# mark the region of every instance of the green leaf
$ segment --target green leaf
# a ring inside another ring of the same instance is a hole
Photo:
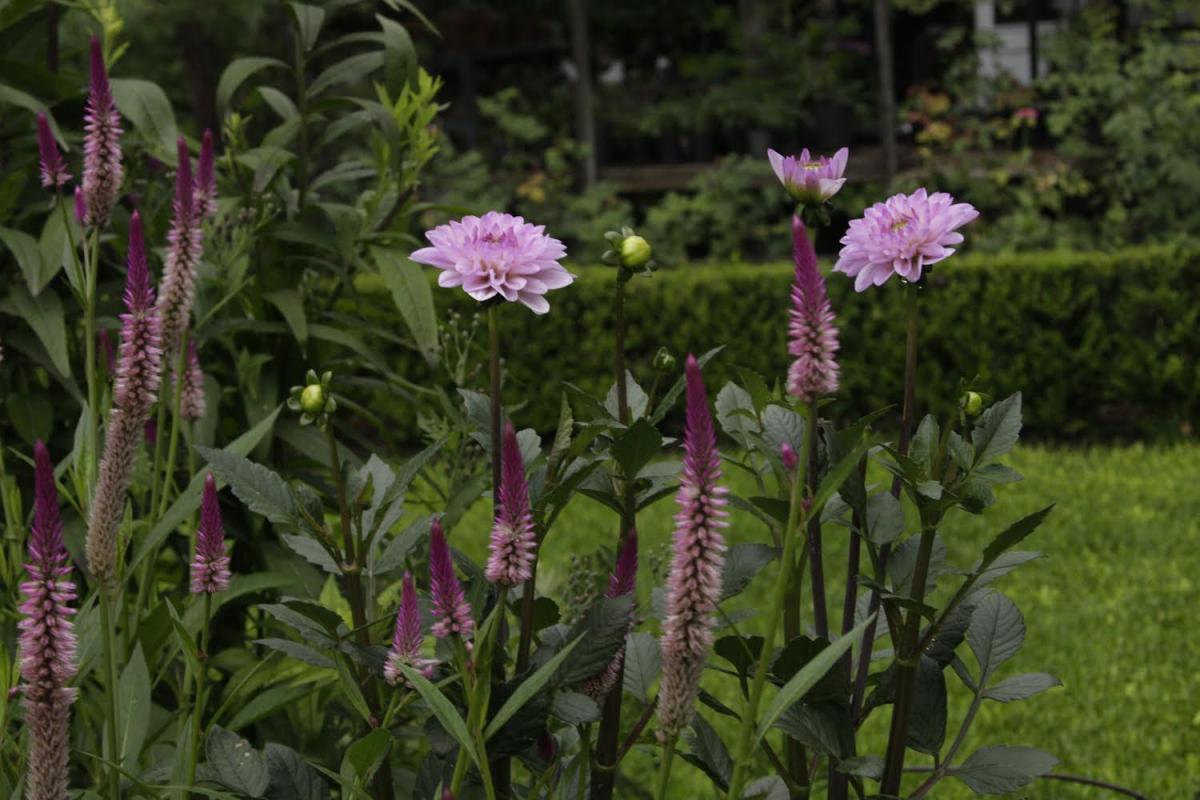
[[[277,685],[258,692],[246,703],[238,707],[236,714],[224,726],[231,731],[237,731],[297,702],[313,693],[313,687],[309,685],[290,686],[286,685]]]
[[[1021,542],[1037,529],[1055,506],[1052,504],[1019,520],[1011,525],[1002,532],[985,547],[980,564],[973,571],[977,573],[984,571],[1004,553]]]
[[[1056,677],[1044,672],[1019,674],[1010,677],[987,689],[982,693],[985,698],[1005,703],[1012,701],[1025,699],[1062,684]]]
[[[447,698],[432,684],[418,672],[406,664],[400,663],[397,665],[409,682],[423,698],[444,729],[453,737],[478,766],[480,762],[479,755],[476,751],[474,742],[462,718]]]
[[[277,89],[267,86],[261,86],[257,90],[265,103],[286,123],[300,123],[300,112],[290,97]]]
[[[266,795],[267,800],[325,800],[329,795],[324,780],[294,749],[281,744],[271,742],[266,744],[265,751],[269,775],[269,784]]]
[[[682,373],[662,398],[651,417],[651,422],[657,424],[671,411],[682,394],[686,383],[686,378]],[[698,365],[702,368],[713,358],[724,349],[724,344],[706,352],[697,359]]]
[[[120,112],[132,121],[134,125],[154,147],[160,157],[169,164],[175,164],[177,160],[177,144],[178,132],[170,103],[163,89],[155,83],[139,79],[112,79],[110,83],[114,100]]]
[[[484,732],[485,741],[490,738],[551,680],[559,668],[585,636],[579,635],[527,679],[523,681],[491,719]]]
[[[237,89],[249,78],[260,71],[273,67],[287,70],[287,64],[278,59],[266,57],[244,57],[235,59],[229,63],[221,74],[216,91],[216,101],[219,112],[223,115]]]
[[[923,474],[928,475],[937,453],[940,431],[939,424],[933,415],[927,414],[921,421],[916,432],[913,437],[908,453],[909,457],[920,467]]]
[[[340,773],[343,779],[362,788],[373,776],[383,763],[391,744],[391,735],[386,729],[378,728],[353,743],[347,748],[341,764]]]
[[[733,769],[733,763],[727,748],[717,732],[698,712],[693,718],[691,725],[691,732],[686,737],[692,758],[687,759],[702,769],[720,790],[725,791],[728,787]]]
[[[647,419],[640,417],[614,441],[611,450],[613,456],[622,470],[622,475],[629,479],[634,478],[645,465],[658,454],[662,444],[662,437]]]
[[[1049,772],[1059,761],[1055,756],[1034,747],[1003,746],[984,747],[976,751],[960,765],[950,770],[949,774],[957,778],[978,794],[1003,794],[1014,791],[1030,783],[1036,778]]]
[[[14,284],[7,300],[0,307],[0,311],[23,319],[34,332],[49,356],[55,370],[64,378],[70,378],[70,367],[68,355],[65,319],[61,302],[55,291],[43,291],[34,298],[24,284]]]
[[[436,314],[429,280],[422,267],[399,252],[372,247],[371,257],[382,275],[397,308],[400,312],[421,354],[430,365],[436,365],[438,361],[439,345]]]
[[[306,348],[308,337],[308,326],[302,293],[295,289],[285,289],[266,293],[262,297],[276,307],[284,318],[302,350]]]
[[[151,706],[151,689],[148,668],[139,643],[123,669],[119,679],[118,694],[121,710],[120,723],[118,733],[121,743],[121,764],[125,769],[136,771],[140,754],[149,727]]]
[[[338,658],[334,661],[340,685],[344,694],[344,699],[359,716],[363,722],[370,722],[371,712],[356,678],[351,672],[346,658]]]
[[[651,633],[638,632],[628,635],[626,642],[623,685],[624,691],[628,692],[645,703],[649,702],[651,690],[661,671],[661,648],[657,640]]]
[[[986,465],[1012,450],[1018,440],[1022,422],[1022,394],[1017,392],[1004,400],[997,402],[985,411],[977,422],[972,432],[972,440],[975,450],[974,466]]]
[[[866,508],[866,538],[875,545],[882,545],[896,541],[903,533],[906,524],[902,506],[899,500],[886,491],[868,497]]]
[[[626,393],[628,404],[630,420],[637,420],[645,415],[649,399],[647,394],[634,377],[632,373],[626,370]],[[614,419],[619,419],[618,387],[614,381],[607,394],[604,405],[610,416]]]
[[[336,85],[355,82],[360,80],[384,65],[384,53],[380,51],[371,51],[353,55],[333,64],[316,77],[309,88],[309,96],[315,96],[327,89]]]
[[[865,436],[856,446],[843,456],[836,466],[827,472],[821,481],[813,498],[812,505],[813,513],[818,513],[853,473],[862,457],[870,447],[870,441]]]
[[[59,127],[50,109],[43,103],[35,97],[4,83],[0,83],[0,104],[14,105],[25,109],[34,114],[41,112],[46,114],[54,136],[60,145],[65,146],[65,140]]]
[[[581,620],[572,627],[565,639],[576,642],[582,635],[583,641],[561,665],[554,682],[567,685],[574,685],[597,675],[610,664],[624,642],[628,631],[633,605],[633,596],[627,595],[620,597],[602,599],[590,608]]]
[[[285,639],[271,638],[254,640],[253,644],[259,644],[307,664],[318,667],[331,669],[335,667],[334,661],[321,653],[304,644]]]
[[[46,270],[38,241],[25,232],[0,226],[0,239],[13,255],[24,277],[30,296],[37,296],[53,274],[45,275]]]
[[[292,1],[289,5],[289,11],[299,34],[304,50],[311,50],[318,38],[325,18],[325,12],[322,8],[312,5]]]
[[[577,725],[597,721],[600,717],[600,710],[595,701],[586,695],[575,692],[565,691],[556,693],[553,698],[551,709],[551,714],[557,718],[571,725]]]
[[[267,761],[263,754],[257,751],[244,739],[218,726],[213,726],[208,735],[205,746],[208,767],[213,770],[215,778],[227,788],[255,798],[262,797],[267,789],[269,782]]]
[[[977,604],[967,632],[967,641],[978,662],[980,669],[979,683],[984,686],[993,672],[1019,650],[1024,640],[1026,629],[1022,615],[1013,602],[999,592],[990,589]]]
[[[277,473],[238,454],[227,450],[217,450],[196,445],[195,450],[205,459],[216,478],[229,486],[238,499],[250,510],[279,525],[296,525],[299,517],[299,511],[288,485]]]
[[[930,755],[936,755],[940,752],[945,740],[948,712],[948,701],[946,681],[942,665],[926,655],[921,655],[917,670],[912,714],[906,743],[909,748]]]
[[[385,80],[390,96],[398,96],[405,86],[415,80],[417,73],[417,57],[412,39],[405,27],[399,23],[381,15],[375,15],[383,33]]]
[[[729,548],[726,554],[722,578],[722,586],[721,601],[742,593],[759,571],[778,556],[776,550],[771,546],[760,543],[738,543]]]
[[[759,719],[756,731],[756,741],[763,738],[783,712],[794,703],[802,699],[807,692],[818,683],[843,655],[860,641],[867,625],[874,621],[875,613],[865,619],[851,631],[837,639],[803,667],[782,687]]]

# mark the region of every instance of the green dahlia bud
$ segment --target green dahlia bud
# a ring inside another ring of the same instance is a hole
[[[969,417],[973,417],[977,416],[981,413],[983,406],[983,399],[980,394],[969,390],[963,397],[961,402],[964,413]]]
[[[672,353],[665,347],[660,347],[653,357],[653,366],[655,370],[664,373],[669,373],[674,371],[676,367],[676,360]]]
[[[336,410],[337,404],[331,392],[332,373],[326,372],[319,376],[314,370],[309,370],[306,376],[305,386],[292,386],[287,404],[292,411],[300,412],[301,425],[316,424],[322,431],[327,424],[329,415]]]
[[[646,239],[638,235],[631,235],[624,238],[620,245],[620,255],[623,265],[632,269],[642,268],[649,262],[652,254],[652,248]]]
[[[309,414],[316,415],[320,413],[324,410],[326,400],[324,390],[320,384],[313,384],[305,387],[301,393],[300,402],[300,406],[302,411]]]

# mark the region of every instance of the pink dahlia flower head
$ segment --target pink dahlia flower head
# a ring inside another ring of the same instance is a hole
[[[955,203],[951,195],[941,192],[930,194],[922,187],[909,195],[897,194],[866,209],[862,218],[851,221],[847,232],[840,241],[843,246],[834,269],[855,278],[855,290],[861,292],[870,286],[881,286],[894,274],[914,283],[921,279],[924,268],[941,261],[956,252],[953,246],[961,243],[965,237],[957,229],[977,219],[979,212],[968,203]]]
[[[550,310],[545,295],[548,291],[568,286],[575,278],[559,262],[567,253],[562,242],[545,234],[545,227],[526,223],[522,217],[491,211],[481,217],[467,216],[427,231],[426,237],[432,246],[416,250],[410,255],[411,260],[441,269],[438,281],[441,287],[461,286],[473,299],[483,302],[498,295],[510,302],[520,302],[539,315]]]
[[[844,173],[848,158],[848,148],[842,147],[831,157],[810,155],[808,148],[802,150],[799,156],[785,156],[768,148],[768,159],[776,175],[795,201],[800,203],[817,205],[830,199],[841,189],[845,182]]]

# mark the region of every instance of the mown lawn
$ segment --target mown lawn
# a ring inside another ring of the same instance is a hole
[[[1000,675],[1045,670],[1060,678],[1065,686],[1019,703],[984,705],[962,754],[984,744],[1028,744],[1060,756],[1059,771],[1099,778],[1135,788],[1154,800],[1193,800],[1200,792],[1200,641],[1193,629],[1200,603],[1200,445],[1179,445],[1166,448],[1019,449],[1009,461],[1027,480],[1000,490],[1000,502],[980,518],[955,511],[943,528],[951,563],[969,567],[988,538],[1009,522],[1053,502],[1058,504],[1049,520],[1021,549],[1038,549],[1046,555],[997,583],[1022,609],[1029,629],[1024,647]],[[572,555],[584,555],[611,541],[616,526],[612,513],[583,497],[566,510],[547,540],[540,575],[541,588],[558,598],[565,591]],[[668,499],[640,515],[643,562],[638,591],[644,608],[656,579],[648,568],[663,563],[672,528],[673,501]],[[1051,800],[1082,800],[1116,797],[1109,792],[1043,780],[1014,796]],[[674,774],[680,797],[704,798],[717,796],[705,775],[678,759]],[[649,786],[657,754],[634,750],[622,766],[637,783]],[[758,522],[735,511],[728,537],[734,542],[763,540],[767,534]],[[948,739],[953,737],[966,705],[966,691],[950,673],[951,705]],[[711,672],[704,686],[736,709],[739,694],[727,677]],[[844,528],[828,528],[828,569],[844,568]],[[880,753],[886,730],[885,713],[877,712],[867,727],[865,745]],[[768,589],[762,575],[734,607],[762,607]],[[966,789],[947,779],[932,795],[938,799],[970,796]],[[731,748],[735,734],[727,719],[705,711]],[[755,620],[744,623],[743,632],[753,632]],[[733,474],[730,483],[736,492],[741,481]],[[831,591],[830,608],[841,608]],[[961,654],[974,666],[965,644]]]

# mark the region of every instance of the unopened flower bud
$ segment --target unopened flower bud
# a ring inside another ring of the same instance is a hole
[[[961,401],[962,408],[965,414],[969,417],[976,417],[981,413],[983,406],[983,398],[979,393],[972,391],[968,391],[963,397]]]
[[[307,413],[315,415],[324,410],[325,402],[325,396],[322,387],[318,384],[313,384],[305,387],[302,392],[300,402],[301,410]]]
[[[675,370],[677,362],[673,354],[665,347],[660,347],[653,357],[652,364],[655,370],[664,373],[670,373]]]
[[[780,446],[780,456],[784,466],[789,472],[794,471],[798,464],[798,456],[791,444],[787,442],[783,442]]]
[[[328,421],[328,417],[336,410],[337,404],[331,391],[332,372],[325,372],[319,378],[315,371],[308,370],[305,386],[292,386],[287,406],[292,410],[301,413],[301,425],[315,424],[323,430]]]
[[[624,238],[620,245],[620,255],[623,265],[632,269],[637,269],[646,265],[650,260],[652,253],[652,248],[648,241],[641,236],[635,234]]]

